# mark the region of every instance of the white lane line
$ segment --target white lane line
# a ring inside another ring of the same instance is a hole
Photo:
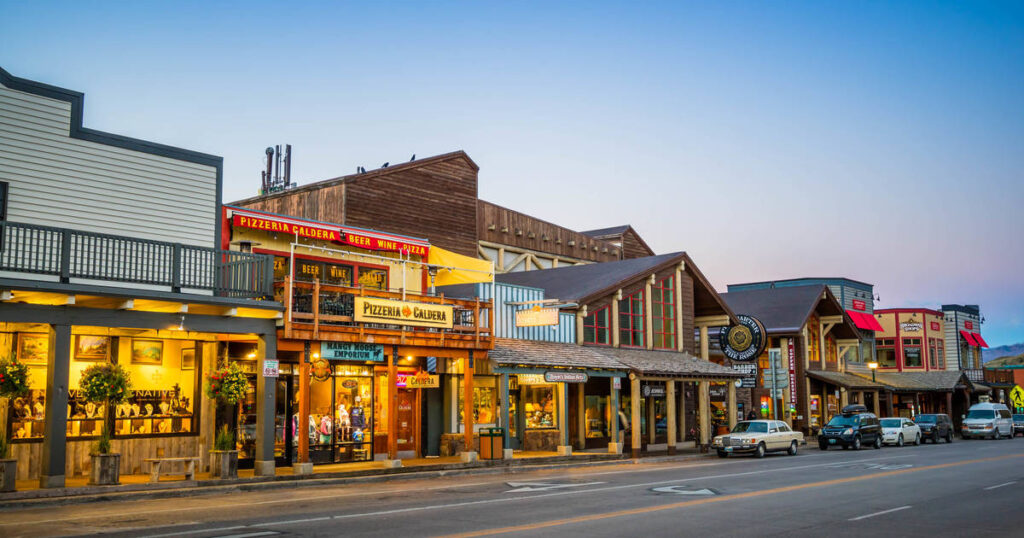
[[[234,526],[215,528],[199,529],[188,531],[183,531],[165,534],[152,535],[148,535],[149,538],[164,538],[172,536],[182,536],[196,534],[221,532],[251,528],[245,525]]]
[[[277,535],[281,534],[279,532],[271,531],[267,531],[263,532],[257,532],[253,533],[239,534],[219,536],[216,538],[254,538],[264,536]]]
[[[1008,482],[992,486],[984,488],[982,489],[987,490],[991,490],[1006,486],[1011,485],[1017,482],[1018,481],[1011,481],[1009,482]]]
[[[904,506],[891,509],[873,513],[860,516],[853,518],[851,518],[847,521],[856,521],[865,519],[877,516],[891,513],[911,508],[911,505]]]

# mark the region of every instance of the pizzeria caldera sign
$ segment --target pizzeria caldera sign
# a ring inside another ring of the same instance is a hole
[[[356,322],[383,323],[444,328],[453,328],[453,308],[450,306],[387,300],[365,297],[356,297],[354,306]]]
[[[293,222],[257,217],[235,213],[232,218],[233,226],[278,233],[284,233],[301,237],[340,243],[370,250],[377,250],[402,252],[425,257],[429,250],[428,246],[409,243],[402,241],[385,239],[346,231],[338,228],[299,224]]]

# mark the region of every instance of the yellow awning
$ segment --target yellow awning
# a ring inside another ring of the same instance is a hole
[[[439,266],[434,282],[434,286],[442,286],[458,284],[479,283],[488,283],[493,281],[493,266],[492,262],[458,254],[432,245],[429,250],[427,263]]]

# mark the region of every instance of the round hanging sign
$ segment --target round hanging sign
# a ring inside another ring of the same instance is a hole
[[[321,382],[330,379],[332,373],[332,369],[329,361],[321,357],[317,357],[310,361],[310,374],[312,379]]]
[[[760,321],[751,316],[743,315],[736,315],[741,324],[725,328],[719,333],[720,345],[726,358],[736,361],[745,361],[754,360],[762,354],[767,344],[767,340],[764,328]]]

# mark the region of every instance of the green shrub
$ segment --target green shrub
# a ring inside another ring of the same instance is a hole
[[[214,443],[214,450],[221,451],[229,451],[235,449],[235,443],[233,434],[225,424],[217,432]]]

